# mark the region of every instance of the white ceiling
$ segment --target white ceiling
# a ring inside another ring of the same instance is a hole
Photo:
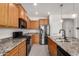
[[[61,12],[60,3],[37,3],[37,6],[34,6],[33,3],[22,3],[23,7],[28,11],[29,16],[34,17],[47,17],[48,16],[48,12],[50,12],[52,14],[60,14]],[[62,12],[64,14],[72,14],[73,12],[73,3],[63,3]],[[79,3],[74,4],[75,6],[74,11],[75,9],[74,13],[79,13]],[[36,11],[38,11],[38,15],[35,14]]]

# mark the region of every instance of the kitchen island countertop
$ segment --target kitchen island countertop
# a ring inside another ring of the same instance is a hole
[[[51,40],[52,40],[59,46],[63,49],[69,54],[72,56],[79,56],[79,39],[69,38],[68,37],[69,42],[61,41],[58,40],[65,40],[63,39],[59,39],[56,37],[50,36]]]

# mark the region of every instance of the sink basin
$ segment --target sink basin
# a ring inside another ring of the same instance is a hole
[[[54,37],[57,42],[71,42],[67,39],[62,38],[64,37]]]
[[[59,42],[71,42],[68,40],[66,40],[62,38],[57,38],[56,41]]]

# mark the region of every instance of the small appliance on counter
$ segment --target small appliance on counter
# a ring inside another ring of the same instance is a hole
[[[17,32],[13,32],[13,38],[22,38],[23,36],[23,32],[21,31],[15,31]]]

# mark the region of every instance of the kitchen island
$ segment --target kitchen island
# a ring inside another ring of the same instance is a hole
[[[48,47],[49,47],[49,51],[51,56],[52,55],[52,56],[55,55],[56,57],[57,55],[60,56],[61,55],[61,56],[70,56],[71,55],[71,56],[78,56],[79,55],[79,40],[78,39],[75,39],[75,38],[73,39],[73,38],[68,38],[68,42],[64,41],[64,39],[57,38],[56,36],[55,37],[54,36],[50,36],[48,37]],[[59,51],[61,52],[59,53]],[[64,52],[62,53],[62,52]],[[51,43],[50,42],[51,42]],[[61,51],[60,51],[61,50]],[[61,53],[61,54],[60,53]],[[64,53],[64,54],[63,54]]]

